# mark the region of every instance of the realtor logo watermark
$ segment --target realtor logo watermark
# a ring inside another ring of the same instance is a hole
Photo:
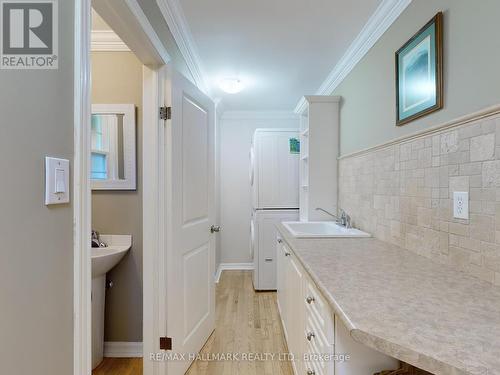
[[[0,20],[1,24],[0,33],[0,69],[58,69],[58,17],[57,0],[33,0],[29,1],[15,0],[0,0]]]

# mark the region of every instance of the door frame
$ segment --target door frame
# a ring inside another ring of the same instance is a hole
[[[90,48],[91,32],[91,0],[76,0],[74,11],[74,150],[73,187],[74,253],[74,342],[73,375],[91,375],[91,256],[90,249],[91,215],[90,156],[91,78]],[[92,4],[109,25],[113,28],[136,55],[143,64],[143,142],[145,151],[156,140],[152,138],[156,130],[163,127],[158,115],[158,108],[163,102],[161,91],[164,67],[171,59],[166,49],[155,32],[136,0],[94,0]],[[152,353],[159,336],[158,317],[154,315],[153,301],[159,296],[159,291],[150,277],[151,269],[160,254],[157,242],[151,236],[152,231],[145,225],[143,258],[144,262],[144,272],[143,293],[144,297],[143,338],[144,343],[143,354]],[[145,224],[156,222],[158,218],[157,210],[152,210],[149,203],[143,212],[143,219]],[[144,375],[159,374],[161,363],[157,366],[149,361],[144,361]],[[149,191],[152,176],[148,165],[147,174],[144,173],[143,189]],[[149,160],[150,153],[145,153],[143,161]]]

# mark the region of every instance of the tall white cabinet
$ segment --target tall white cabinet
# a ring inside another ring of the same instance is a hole
[[[301,149],[300,158],[300,192],[299,196],[300,204],[300,221],[331,220],[326,214],[316,210],[317,206],[334,213],[337,211],[338,171],[339,142],[340,126],[339,109],[341,97],[337,96],[305,96],[307,105],[300,117],[300,128]]]

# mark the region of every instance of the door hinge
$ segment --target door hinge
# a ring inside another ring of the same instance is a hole
[[[163,120],[170,120],[171,118],[171,107],[160,107],[160,119]]]
[[[172,350],[172,338],[168,337],[160,337],[160,350]]]

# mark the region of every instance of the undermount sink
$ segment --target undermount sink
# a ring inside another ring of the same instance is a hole
[[[132,243],[132,236],[128,235],[101,235],[100,240],[108,245],[105,247],[92,248],[91,259],[92,257],[92,278],[94,278],[105,275],[109,271],[120,262],[120,261],[131,247]]]
[[[106,247],[101,247],[91,248],[92,270],[92,369],[96,368],[103,360],[104,338],[104,322],[105,306],[106,284],[106,273],[118,264],[130,249],[132,245],[132,235],[100,235],[100,241],[106,244]]]
[[[367,237],[371,237],[370,234],[354,228],[346,228],[333,222],[323,221],[325,222],[283,222],[283,224],[295,238],[334,238]]]

